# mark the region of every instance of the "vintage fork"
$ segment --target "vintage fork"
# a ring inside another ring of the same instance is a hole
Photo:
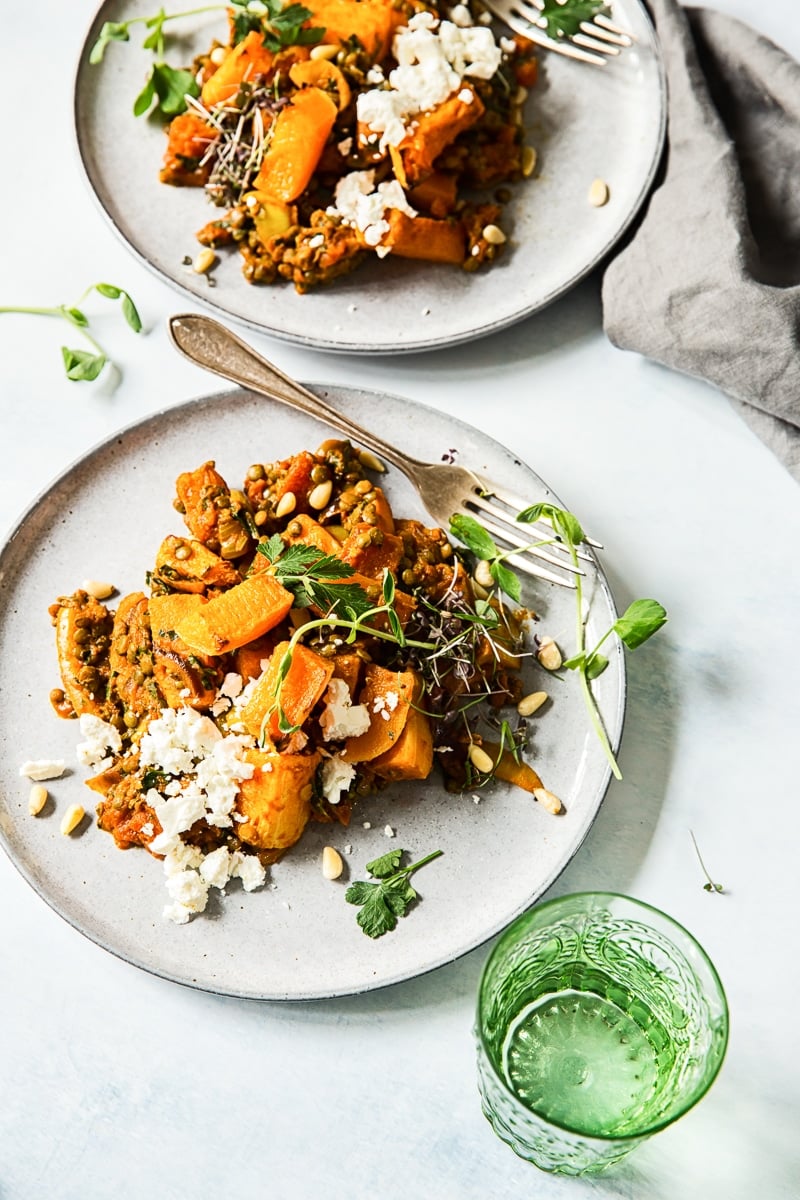
[[[579,31],[570,37],[553,38],[546,32],[546,22],[542,14],[544,0],[484,0],[487,9],[514,31],[540,47],[566,57],[599,66],[605,66],[609,57],[616,57],[622,49],[632,46],[635,40],[633,36],[610,20],[604,13],[598,13],[589,21],[581,22]]]
[[[191,361],[239,385],[266,396],[328,424],[356,444],[367,447],[399,469],[416,488],[425,507],[438,525],[447,529],[451,515],[459,513],[476,517],[503,548],[524,548],[524,553],[508,555],[509,564],[531,575],[562,586],[575,588],[574,575],[585,573],[570,561],[568,548],[556,539],[552,526],[544,522],[539,526],[515,524],[514,516],[531,502],[499,492],[492,482],[459,465],[431,464],[412,458],[357,423],[284,374],[219,322],[205,316],[191,313],[171,316],[168,330],[175,347]],[[588,562],[594,561],[591,555],[581,550],[578,555]],[[531,542],[540,539],[552,544],[530,547]]]

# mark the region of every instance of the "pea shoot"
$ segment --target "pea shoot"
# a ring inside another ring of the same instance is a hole
[[[133,300],[127,291],[113,284],[100,282],[90,285],[73,305],[63,304],[51,307],[9,306],[0,306],[0,313],[12,313],[61,318],[78,330],[92,348],[92,351],[61,346],[64,367],[67,378],[72,381],[92,381],[98,378],[106,365],[110,361],[105,351],[89,332],[90,319],[80,306],[93,291],[107,299],[120,301],[122,313],[126,322],[135,333],[141,333],[142,323]]]
[[[710,893],[723,893],[724,889],[723,885],[713,881],[703,861],[694,833],[690,830],[690,835],[698,861],[707,881],[703,886],[704,890]]]

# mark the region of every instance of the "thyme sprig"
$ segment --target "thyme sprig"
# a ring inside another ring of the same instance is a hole
[[[50,307],[12,306],[0,306],[0,313],[12,313],[61,318],[76,328],[91,346],[94,352],[62,346],[61,350],[66,377],[72,381],[92,381],[98,378],[109,360],[108,356],[103,348],[89,332],[90,319],[80,306],[93,291],[108,299],[121,301],[121,308],[125,321],[134,332],[139,333],[142,329],[142,322],[133,300],[127,291],[113,284],[100,282],[90,285],[74,304],[63,304]]]

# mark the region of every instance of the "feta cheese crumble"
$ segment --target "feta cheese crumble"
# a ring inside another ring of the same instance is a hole
[[[397,209],[411,217],[417,216],[417,211],[411,207],[398,180],[391,180],[380,184],[375,189],[375,170],[352,171],[340,179],[335,190],[334,205],[328,209],[329,213],[340,216],[349,224],[363,233],[365,244],[377,248],[389,229],[389,224],[384,215],[387,209]]]
[[[339,757],[330,757],[323,762],[321,777],[323,795],[328,802],[334,805],[339,803],[343,793],[347,792],[356,774],[354,764],[347,763]]]
[[[99,771],[111,765],[111,758],[107,755],[107,751],[117,754],[121,752],[122,740],[119,731],[111,724],[90,713],[83,713],[78,720],[81,733],[86,740],[77,746],[76,753],[78,761],[82,766]]]
[[[370,718],[366,705],[353,705],[348,686],[344,680],[332,678],[329,683],[324,697],[325,707],[319,719],[320,726],[325,741],[339,741],[365,733],[370,727]]]

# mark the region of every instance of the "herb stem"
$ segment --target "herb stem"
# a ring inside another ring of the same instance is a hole
[[[585,660],[579,669],[582,693],[591,722],[615,778],[621,780],[622,774],[615,757],[602,722],[586,671]],[[577,654],[582,656],[585,652],[585,626],[583,614],[583,599],[582,578],[579,573],[576,577],[576,632]],[[579,566],[575,545],[570,537],[568,544],[571,559],[574,566]]]
[[[435,859],[443,855],[443,850],[438,849],[412,864],[399,870],[385,881],[388,882],[408,876],[413,872]]]
[[[4,306],[0,308],[0,313],[13,313],[50,316],[63,317],[64,313],[62,307],[30,307]]]

